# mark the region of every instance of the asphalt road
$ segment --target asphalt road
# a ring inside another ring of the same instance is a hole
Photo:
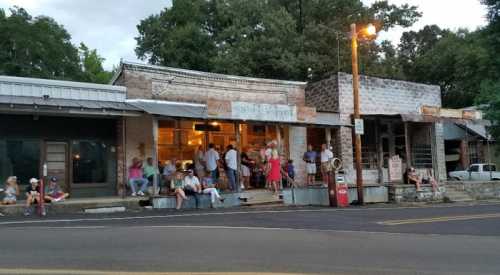
[[[89,215],[55,216],[43,219],[35,218],[0,218],[0,274],[91,274],[173,272],[200,272],[204,274],[214,274],[243,272],[355,274],[500,274],[500,204],[485,205],[463,206],[450,205],[425,208],[360,208],[340,209],[318,208],[244,209],[204,211],[156,211],[107,215]]]

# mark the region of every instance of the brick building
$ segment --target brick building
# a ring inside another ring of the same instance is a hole
[[[443,133],[443,126],[439,118],[424,115],[422,111],[424,107],[441,109],[441,94],[439,86],[428,85],[370,77],[360,76],[360,109],[364,123],[365,132],[362,138],[362,150],[363,180],[365,184],[383,184],[389,182],[389,159],[395,155],[399,155],[403,163],[403,168],[409,165],[421,170],[422,175],[430,170],[440,180],[446,180],[446,174]],[[306,89],[306,104],[316,107],[318,111],[333,112],[338,114],[342,123],[350,124],[353,111],[352,75],[340,73],[327,79],[309,84]],[[343,159],[347,182],[355,182],[355,171],[353,165],[353,146],[352,131],[350,127],[342,126],[332,132],[332,145],[335,155]]]
[[[297,184],[305,184],[305,163],[301,160],[310,139],[314,139],[318,150],[322,142],[326,142],[330,137],[330,131],[343,125],[338,114],[327,110],[323,112],[316,112],[314,106],[306,106],[305,89],[307,83],[233,76],[132,63],[122,63],[119,71],[113,80],[114,85],[125,86],[127,90],[127,103],[144,111],[141,117],[130,117],[125,120],[126,156],[121,166],[129,165],[134,157],[145,158],[150,157],[155,158],[162,164],[172,160],[187,164],[191,163],[198,148],[206,150],[209,143],[213,143],[222,151],[229,144],[235,145],[238,149],[248,151],[250,157],[256,159],[263,144],[275,140],[278,144],[278,149],[283,158],[294,160],[297,176]]]

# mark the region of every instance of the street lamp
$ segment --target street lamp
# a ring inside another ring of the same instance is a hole
[[[358,35],[362,35],[368,37],[374,37],[377,31],[375,26],[372,24],[368,24],[365,29],[361,29],[358,33],[357,29],[356,24],[352,23],[351,26],[351,36],[352,44],[351,42],[352,54],[352,64],[353,86],[354,115],[355,128],[353,129],[355,138],[355,155],[356,177],[356,181],[358,200],[358,204],[363,204],[364,202],[363,185],[361,155],[361,135],[362,133],[358,131],[358,127],[355,126],[359,124],[362,125],[363,122],[360,118],[359,85],[358,58]]]

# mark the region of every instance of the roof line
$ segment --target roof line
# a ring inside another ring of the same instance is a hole
[[[119,86],[115,86],[104,84],[89,83],[81,82],[68,81],[56,80],[45,79],[24,77],[20,77],[8,76],[0,75],[0,82],[11,83],[15,83],[23,85],[51,86],[66,87],[72,88],[89,89],[104,90],[120,92],[126,92],[126,87]]]
[[[255,82],[266,83],[278,85],[304,86],[308,83],[306,82],[281,80],[262,78],[249,77],[223,74],[184,69],[163,66],[153,65],[135,62],[127,61],[122,61],[120,68],[116,75],[116,79],[120,74],[123,66],[132,66],[146,69],[162,71],[167,72],[178,73],[192,76],[205,77],[216,78],[220,79],[240,81]],[[112,81],[117,81],[114,77]]]

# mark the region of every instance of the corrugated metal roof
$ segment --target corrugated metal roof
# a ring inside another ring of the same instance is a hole
[[[37,97],[41,98],[47,95],[49,98],[75,100],[92,100],[104,102],[123,102],[126,98],[126,87],[88,83],[64,81],[16,77],[0,76],[0,95],[7,96],[32,97]]]
[[[202,104],[196,104],[173,102],[168,101],[148,100],[142,100],[140,99],[136,100],[132,99],[125,102],[150,114],[171,117],[176,117],[193,118],[206,119],[208,118],[206,105]]]
[[[14,96],[10,96],[0,95],[0,104],[8,105],[14,108],[18,105],[27,106],[42,106],[58,108],[58,107],[65,108],[73,108],[96,109],[101,109],[123,111],[138,111],[140,110],[124,102],[113,102],[90,100],[75,100],[65,99],[51,98],[45,99],[38,97]]]

